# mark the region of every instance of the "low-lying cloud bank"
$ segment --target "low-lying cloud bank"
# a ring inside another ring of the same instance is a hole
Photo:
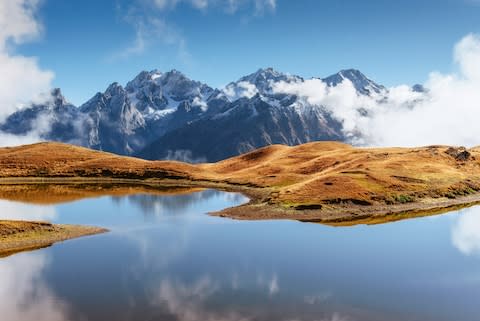
[[[480,35],[469,34],[454,47],[454,61],[459,70],[451,74],[431,73],[428,80],[424,85],[426,92],[418,92],[405,85],[394,87],[383,93],[374,95],[370,97],[358,95],[350,81],[346,80],[337,87],[330,88],[318,78],[295,83],[282,82],[274,85],[274,92],[294,94],[304,98],[309,103],[323,106],[332,112],[333,116],[343,123],[345,132],[351,139],[353,143],[364,145],[387,146],[412,146],[438,144],[475,146],[480,144],[480,128],[478,121],[480,114]]]

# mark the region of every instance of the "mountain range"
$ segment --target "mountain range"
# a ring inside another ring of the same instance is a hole
[[[99,92],[81,106],[73,106],[63,96],[60,89],[53,89],[47,102],[22,108],[9,116],[0,126],[0,131],[20,136],[41,128],[40,135],[42,139],[71,143],[99,150],[151,159],[169,159],[195,162],[204,161],[213,162],[273,144],[296,145],[317,140],[346,141],[350,139],[342,132],[342,122],[338,120],[325,108],[293,94],[280,93],[273,88],[278,83],[302,83],[306,80],[298,76],[282,73],[267,67],[233,82],[221,89],[216,89],[197,81],[192,80],[176,70],[163,73],[157,70],[141,72],[125,86],[113,82],[103,93]],[[376,83],[357,70],[348,69],[320,80],[330,87],[335,87],[347,79],[352,83],[358,95],[380,95],[388,91],[385,87]]]

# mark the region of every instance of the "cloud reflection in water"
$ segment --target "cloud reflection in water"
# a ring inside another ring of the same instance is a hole
[[[24,253],[5,258],[0,260],[0,319],[4,321],[22,321],[26,320],[45,321],[66,321],[70,320],[68,306],[54,294],[48,286],[44,279],[43,274],[50,262],[47,256],[44,252],[37,252],[35,253]]]
[[[54,219],[57,217],[57,213],[55,207],[51,206],[46,206],[34,205],[22,203],[3,200],[0,200],[0,219],[17,220],[44,221],[49,221]]]
[[[464,254],[469,256],[475,254],[480,255],[480,207],[476,206],[477,207],[468,208],[460,211],[457,221],[454,224],[452,230],[452,241],[455,247]]]

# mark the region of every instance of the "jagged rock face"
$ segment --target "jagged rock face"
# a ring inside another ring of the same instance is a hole
[[[216,161],[247,152],[260,147],[275,144],[296,145],[311,141],[324,140],[342,140],[341,124],[329,117],[327,112],[319,108],[311,108],[300,113],[293,108],[273,108],[258,95],[253,99],[244,98],[237,101],[223,112],[209,118],[199,120],[179,128],[168,133],[144,150],[139,156],[149,159],[163,159],[177,151],[190,151],[192,159],[204,159],[210,161]]]
[[[196,105],[206,105],[206,102],[214,91],[213,89],[206,85],[189,79],[181,73],[175,70],[165,73],[154,70],[150,72],[143,71],[133,80],[127,84],[126,89],[129,99],[132,103],[142,114],[146,118],[152,118],[157,119],[168,113],[174,112],[180,103],[185,102]]]
[[[89,120],[86,127],[89,128],[88,139],[89,146],[100,150],[109,151],[121,154],[132,154],[137,147],[136,138],[145,127],[145,121],[141,113],[132,105],[124,88],[115,82],[102,94],[98,93],[90,100],[80,107],[80,111],[84,114],[88,115]]]
[[[313,106],[307,104],[294,95],[274,93],[273,86],[279,82],[300,82],[305,81],[301,77],[284,74],[270,68],[259,70],[252,74],[241,78],[236,82],[232,82],[221,91],[214,93],[209,101],[208,112],[201,118],[169,132],[148,146],[137,155],[149,159],[163,159],[173,154],[177,151],[188,151],[194,159],[205,159],[209,161],[215,161],[250,151],[257,148],[273,144],[295,145],[317,140],[345,140],[340,123],[331,117],[329,112],[321,106]]]
[[[134,102],[138,110],[143,113],[156,111],[157,110],[162,110],[168,107],[168,100],[163,95],[161,86],[154,81],[154,80],[158,73],[143,71],[133,80],[127,84],[126,88],[130,101]]]
[[[101,150],[128,155],[134,154],[165,133],[200,117],[205,113],[208,107],[207,102],[212,94],[217,91],[206,85],[189,79],[181,73],[174,70],[164,74],[155,70],[150,72],[144,71],[138,75],[124,88],[117,83],[111,84],[104,93],[98,93],[83,105],[78,108],[67,102],[58,88],[52,91],[49,101],[39,105],[34,105],[14,113],[1,125],[0,130],[13,134],[22,135],[42,127],[41,136],[46,139],[73,143]],[[41,126],[44,122],[46,126]]]
[[[78,108],[67,102],[58,89],[52,91],[49,102],[23,109],[13,114],[0,126],[0,130],[19,135],[38,129],[38,123],[48,124],[40,133],[44,139],[73,143],[96,149],[127,155],[138,155],[154,159],[161,159],[186,152],[194,158],[210,161],[214,161],[272,144],[283,144],[294,145],[317,140],[347,140],[342,131],[342,124],[333,118],[328,110],[323,107],[309,104],[306,100],[290,94],[278,93],[272,89],[280,82],[304,82],[302,77],[282,73],[267,67],[241,78],[222,89],[214,89],[200,82],[192,80],[176,70],[164,73],[155,70],[141,72],[124,87],[114,82],[105,92],[97,94]],[[343,71],[322,80],[330,86],[336,86],[346,79],[350,80],[360,95],[381,95],[386,89],[364,76],[361,72],[352,69]]]

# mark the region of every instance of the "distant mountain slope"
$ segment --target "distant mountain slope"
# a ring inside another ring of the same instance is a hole
[[[273,87],[280,82],[293,83],[304,82],[303,78],[278,72],[270,68],[257,70],[258,71],[226,86],[217,96],[228,101],[222,109],[170,132],[164,135],[141,151],[137,156],[149,159],[163,159],[173,155],[185,155],[174,151],[188,152],[190,157],[201,160],[216,161],[250,151],[257,148],[274,144],[296,145],[318,140],[345,141],[341,122],[332,117],[330,112],[321,106],[309,104],[295,95],[281,94],[274,92]],[[359,94],[380,93],[386,89],[382,86],[378,85],[356,70],[344,70],[323,80],[332,87],[339,84],[345,79],[351,80]]]
[[[250,99],[242,98],[232,103],[226,111],[207,118],[203,118],[167,133],[143,150],[138,156],[148,159],[164,159],[175,155],[174,151],[188,151],[191,158],[201,160],[216,161],[248,152],[257,148],[273,144],[296,145],[312,141],[323,140],[342,140],[341,124],[330,117],[328,113],[321,109],[309,108],[299,111],[291,106],[285,106],[281,108],[273,107],[265,101],[258,94]],[[185,154],[176,153],[180,156]]]
[[[298,76],[282,73],[267,67],[244,77],[220,90],[190,79],[176,70],[164,73],[154,70],[149,72],[143,71],[124,86],[113,82],[104,92],[100,92],[78,108],[67,102],[58,89],[53,90],[48,102],[22,109],[11,115],[0,126],[1,131],[17,135],[24,135],[34,130],[44,139],[70,143],[125,155],[136,155],[152,159],[168,159],[216,161],[261,147],[273,144],[295,145],[318,140],[346,141],[341,122],[334,118],[329,110],[322,106],[314,105],[294,95],[276,92],[273,88],[280,83],[301,83],[306,80]],[[385,93],[385,88],[369,79],[359,71],[346,69],[322,80],[329,86],[337,86],[347,79],[351,81],[359,96]]]

